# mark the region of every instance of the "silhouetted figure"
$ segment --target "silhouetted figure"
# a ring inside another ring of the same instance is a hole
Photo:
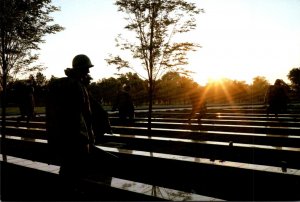
[[[120,120],[124,121],[129,120],[131,123],[134,119],[134,107],[133,100],[130,94],[130,86],[126,85],[125,85],[121,91],[119,91],[119,92],[116,99],[112,109],[114,112],[117,108],[119,112],[119,116]]]
[[[51,159],[57,161],[60,165],[60,170],[59,174],[69,179],[76,179],[82,177],[90,177],[93,179],[101,180],[107,183],[111,183],[111,177],[107,177],[113,169],[117,159],[115,156],[94,146],[95,141],[92,124],[92,115],[89,95],[83,82],[89,72],[89,68],[93,67],[89,58],[85,55],[76,55],[72,62],[72,68],[65,69],[66,77],[53,80],[48,86],[48,94],[46,106],[46,126],[48,138],[49,152]]]
[[[189,119],[189,123],[191,123],[191,119],[195,118],[196,117],[199,124],[201,120],[205,115],[207,110],[206,105],[206,101],[204,93],[204,90],[199,87],[194,86],[189,95],[190,101],[191,101],[192,109],[188,121]]]
[[[104,140],[104,135],[105,133],[110,134],[112,134],[112,130],[110,122],[107,111],[106,112],[102,106],[101,102],[97,101],[90,93],[88,90],[90,101],[90,103],[92,115],[92,128],[94,133],[95,139],[95,143],[102,143]],[[88,87],[92,78],[89,74],[88,74],[86,78],[84,78],[83,82],[86,87]]]
[[[30,123],[29,122],[35,115],[34,109],[35,107],[34,91],[33,82],[30,80],[25,81],[27,82],[18,82],[15,87],[16,94],[16,98],[20,112],[20,117],[17,119],[18,123],[22,120],[26,120],[27,123]]]
[[[274,113],[276,117],[277,117],[279,113],[283,113],[286,112],[287,108],[288,97],[287,94],[285,87],[285,83],[282,80],[278,79],[277,79],[274,84],[269,87],[266,93],[265,99],[265,103],[268,105],[267,108],[267,115],[268,117],[270,113]]]

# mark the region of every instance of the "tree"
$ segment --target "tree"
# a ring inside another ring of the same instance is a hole
[[[171,104],[175,102],[173,101],[178,101],[182,95],[181,91],[180,93],[181,87],[180,79],[181,79],[179,72],[172,72],[170,71],[163,75],[161,79],[157,81],[157,87],[158,87],[157,91],[156,91],[158,95],[156,96],[165,104]]]
[[[37,72],[35,76],[31,75],[34,77],[34,87],[35,105],[38,106],[45,106],[47,92],[46,87],[48,82],[45,75],[44,76],[41,72]]]
[[[114,99],[115,101],[116,93],[120,88],[122,84],[121,83],[118,79],[112,77],[105,79],[105,78],[97,82],[97,84],[96,84],[98,88],[94,87],[94,89],[91,89],[91,91],[96,98],[97,99],[103,99],[103,103],[106,104],[111,104],[112,106]]]
[[[135,105],[139,105],[143,103],[144,102],[146,97],[147,97],[147,93],[145,94],[146,89],[146,85],[144,85],[144,81],[139,77],[137,73],[133,73],[129,72],[125,74],[123,74],[122,73],[118,79],[118,81],[119,79],[122,85],[129,85],[130,87],[130,94],[132,95],[133,101]]]
[[[128,23],[124,28],[135,35],[130,42],[128,38],[125,41],[120,34],[116,41],[117,45],[121,50],[128,51],[131,55],[134,62],[139,61],[144,70],[146,70],[148,81],[149,113],[148,114],[148,131],[151,132],[151,122],[153,95],[155,87],[155,82],[166,70],[180,71],[183,73],[189,73],[183,69],[183,65],[188,64],[187,59],[187,51],[193,51],[200,45],[190,42],[179,42],[175,40],[173,41],[175,35],[185,33],[190,31],[196,27],[196,24],[194,16],[204,10],[202,10],[197,8],[194,3],[189,3],[184,0],[116,0],[115,4],[118,8],[118,11],[125,13],[127,17],[126,19]],[[110,64],[116,65],[117,69],[126,68],[136,71],[137,68],[130,64],[129,60],[126,60],[119,55],[115,56],[111,55],[106,61]]]
[[[0,11],[0,52],[1,58],[0,62],[1,68],[0,72],[2,92],[2,137],[5,133],[5,122],[6,94],[7,78],[12,74],[36,70],[41,68],[40,64],[31,66],[29,65],[37,61],[38,55],[36,52],[39,48],[40,43],[44,42],[43,37],[47,34],[52,34],[63,30],[63,28],[56,24],[49,24],[54,21],[50,14],[51,13],[59,10],[58,8],[50,4],[52,0],[1,0]]]
[[[189,94],[190,96],[190,91],[192,90],[195,85],[194,83],[197,83],[199,86],[199,84],[192,79],[192,78],[185,76],[181,76],[180,80],[181,92],[183,99],[182,98],[183,104],[188,104],[190,103],[190,99]]]
[[[259,102],[263,102],[264,100],[265,94],[270,84],[267,79],[263,76],[257,76],[253,78],[253,82],[250,88],[251,92],[250,91],[251,98],[251,102],[257,101]]]
[[[298,95],[299,97],[300,93],[300,66],[299,68],[295,68],[291,69],[288,75],[287,75],[292,84],[292,86]]]
[[[47,84],[47,80],[45,74],[44,76],[41,72],[37,72],[39,73],[36,73],[35,79],[36,83],[36,85],[42,87],[46,85]]]

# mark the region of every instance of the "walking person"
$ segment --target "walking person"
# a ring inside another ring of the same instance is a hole
[[[123,88],[118,94],[114,104],[113,103],[112,111],[115,111],[117,108],[119,112],[119,117],[121,121],[125,122],[130,121],[128,122],[133,122],[134,120],[134,105],[132,97],[130,93],[130,86],[128,85],[124,85]]]
[[[189,123],[191,123],[191,120],[195,118],[197,118],[197,122],[200,123],[201,119],[206,115],[207,108],[206,107],[206,101],[204,93],[204,90],[197,86],[194,86],[189,95],[190,100],[192,107],[191,112],[188,119]]]
[[[26,120],[27,125],[31,119],[34,118],[35,114],[34,108],[35,108],[34,88],[34,82],[31,80],[26,80],[25,82],[21,82],[21,81],[17,83],[15,88],[16,92],[16,97],[18,105],[20,112],[20,116],[17,120],[18,124],[23,120]]]
[[[74,57],[72,64],[72,68],[65,69],[66,77],[56,79],[49,83],[48,88],[48,94],[46,106],[46,127],[48,138],[49,153],[51,158],[59,163],[60,167],[59,174],[70,179],[75,179],[83,177],[87,177],[96,178],[110,184],[111,180],[111,173],[116,165],[118,160],[115,156],[96,147],[92,124],[92,115],[89,95],[83,81],[87,76],[91,67],[93,66],[90,60],[86,55],[81,54]]]
[[[282,80],[278,79],[276,79],[275,83],[269,87],[266,93],[265,100],[265,104],[267,104],[267,117],[271,113],[275,114],[275,117],[278,117],[278,114],[286,112],[287,108],[288,98],[287,93],[285,88],[285,84]]]

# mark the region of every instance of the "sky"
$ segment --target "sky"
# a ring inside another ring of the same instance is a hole
[[[199,8],[203,8],[206,12],[197,15],[197,29],[188,33],[189,41],[200,44],[201,48],[197,51],[188,54],[189,62],[186,68],[195,72],[192,76],[194,80],[204,85],[208,81],[212,79],[228,78],[251,83],[253,78],[257,76],[264,76],[271,84],[278,78],[288,82],[287,75],[292,68],[300,67],[300,0],[189,0],[196,3]],[[116,36],[123,32],[126,22],[122,13],[118,12],[113,0],[52,0],[53,5],[60,7],[61,11],[53,13],[54,21],[64,27],[64,31],[44,37],[45,43],[41,45],[39,62],[48,68],[43,72],[48,79],[52,75],[59,77],[64,76],[64,69],[71,66],[73,57],[78,54],[85,54],[89,56],[94,66],[91,70],[91,74],[95,81],[104,78],[114,77],[118,72],[113,66],[109,66],[105,60],[109,54],[116,52],[115,41]]]

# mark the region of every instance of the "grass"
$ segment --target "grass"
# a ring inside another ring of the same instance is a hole
[[[7,107],[6,110],[6,114],[7,116],[12,115],[20,115],[20,111],[18,107]],[[170,108],[183,107],[183,105],[155,105],[154,104],[153,109],[158,108]],[[36,114],[45,114],[45,107],[35,107],[35,109],[34,109]],[[135,108],[137,109],[148,109],[148,106],[144,105],[146,106],[139,106]],[[103,106],[103,107],[106,111],[110,111],[111,110],[111,106]],[[0,117],[1,115],[2,110],[0,107]]]
[[[20,113],[20,111],[18,107],[7,107],[6,110],[6,115],[19,115]],[[188,105],[153,105],[153,109],[164,108],[170,108],[187,107],[191,107]],[[289,107],[292,110],[299,111],[300,109],[300,103],[292,103],[294,104],[290,104]],[[35,110],[36,114],[45,114],[45,107],[35,107]],[[148,109],[148,106],[146,105],[144,106],[139,106],[135,108],[137,109]],[[110,111],[111,110],[111,106],[103,106],[106,111]],[[1,107],[0,109],[0,117],[1,115]]]
[[[6,114],[7,116],[12,115],[19,115],[20,113],[20,111],[18,107],[7,107],[6,110]],[[45,113],[45,107],[35,107],[35,113],[37,114],[41,114]],[[2,109],[0,109],[1,114],[2,113]]]

